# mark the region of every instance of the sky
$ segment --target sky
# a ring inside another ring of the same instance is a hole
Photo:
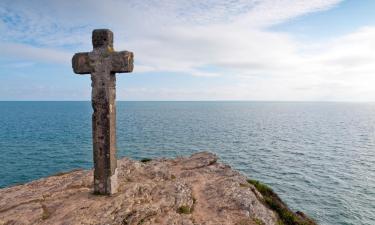
[[[352,102],[375,101],[375,1],[371,0],[122,0],[65,0],[32,0],[26,1],[0,0],[0,100],[91,100],[91,76],[73,74],[71,59],[74,53],[92,51],[91,35],[92,29],[109,28],[114,32],[114,47],[116,51],[127,50],[135,53],[134,73],[117,74],[117,100],[156,100],[237,100],[260,101],[348,101]]]

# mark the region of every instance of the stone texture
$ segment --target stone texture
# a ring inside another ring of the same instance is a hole
[[[133,72],[133,53],[125,51],[117,52],[113,51],[113,34],[110,30],[104,29],[93,30],[92,39],[92,43],[94,48],[92,52],[75,54],[72,59],[72,66],[75,73],[80,74],[91,74],[92,86],[92,101],[93,113],[92,117],[93,141],[94,173],[94,189],[97,194],[113,194],[117,192],[116,153],[116,80],[115,73]]]
[[[262,195],[250,184],[246,182],[246,178],[238,172],[233,170],[228,166],[217,162],[217,157],[213,154],[205,152],[195,154],[188,158],[166,159],[159,159],[144,163],[124,158],[118,161],[118,193],[110,196],[93,195],[93,170],[86,171],[82,170],[53,176],[22,185],[0,189],[0,225],[43,224],[47,225],[60,224],[89,225],[87,224],[144,225],[158,224],[171,225],[252,225],[261,224],[272,225],[277,224],[277,215],[262,203]]]

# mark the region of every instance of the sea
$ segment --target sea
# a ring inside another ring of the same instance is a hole
[[[223,162],[240,171],[248,177],[259,180],[273,188],[292,209],[305,212],[322,225],[375,225],[375,103],[292,102],[214,102],[117,102],[117,141],[118,157],[129,157],[134,159],[185,156],[201,151],[209,151],[217,154]],[[92,169],[91,116],[92,110],[90,102],[0,102],[0,188],[27,182],[59,172],[80,168]]]

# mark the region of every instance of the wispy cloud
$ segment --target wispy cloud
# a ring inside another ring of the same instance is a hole
[[[276,24],[281,23],[299,16],[304,15],[315,12],[329,9],[335,6],[343,0],[313,0],[309,1],[281,0],[265,0],[263,1],[256,1],[256,4],[246,13],[239,18],[238,23],[242,24],[246,26],[262,27]]]
[[[21,61],[16,61],[18,62],[10,62],[2,64],[0,64],[0,68],[9,68],[7,69],[12,68],[12,69],[15,68],[22,68],[29,67],[35,65],[35,63],[31,62],[23,61],[25,62]]]
[[[9,43],[0,43],[1,55],[5,58],[10,58],[22,60],[29,60],[33,62],[50,62],[57,63],[70,64],[71,53],[66,52],[59,50],[47,48],[34,47],[30,45],[23,44]]]
[[[126,49],[136,52],[136,72],[141,73],[158,72],[210,77],[232,77],[232,83],[225,86],[196,90],[191,89],[184,90],[156,88],[161,93],[168,95],[174,91],[176,96],[188,96],[190,91],[190,97],[206,95],[223,99],[227,98],[269,100],[275,99],[294,100],[312,100],[329,98],[330,100],[375,99],[375,93],[367,83],[375,81],[372,75],[375,71],[371,63],[375,61],[374,54],[375,27],[361,28],[350,34],[317,43],[309,43],[298,41],[291,34],[272,31],[269,27],[314,12],[331,9],[339,4],[341,0],[228,0],[146,0],[142,1],[134,0],[123,1],[111,0],[105,2],[84,0],[78,1],[34,1],[9,1],[5,0],[0,3],[0,29],[3,33],[0,56],[10,55],[16,57],[64,63],[69,63],[72,51],[88,51],[90,47],[90,33],[93,28],[106,27],[113,29],[115,33],[115,48]],[[138,90],[146,95],[153,91]],[[210,70],[201,68],[215,68]]]

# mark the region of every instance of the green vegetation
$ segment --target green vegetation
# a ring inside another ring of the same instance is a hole
[[[43,209],[42,215],[42,219],[45,220],[49,218],[50,217],[50,213],[47,208],[43,203],[42,206],[42,211]]]
[[[239,183],[240,187],[247,188],[249,187],[249,184],[245,183],[240,183],[240,185]]]
[[[244,219],[239,221],[234,225],[253,225],[253,221],[249,219]]]
[[[268,207],[276,212],[280,218],[279,225],[317,225],[314,221],[306,216],[302,213],[295,213],[290,210],[287,206],[270,187],[255,180],[249,179],[248,178],[247,182],[255,186],[255,187],[263,196],[263,201]]]
[[[186,206],[182,206],[177,209],[177,213],[182,214],[189,214],[193,211],[192,210],[190,207]]]
[[[245,219],[242,219],[238,221],[235,225],[254,225],[254,222],[257,225],[265,225],[260,219],[254,218],[249,218]]]
[[[253,219],[256,224],[259,225],[264,225],[264,222],[261,220],[257,218],[255,218]]]
[[[74,172],[81,171],[83,170],[81,169],[74,169],[72,170],[63,172],[59,172],[53,175],[51,175],[51,177],[54,176],[63,176]]]
[[[152,161],[152,159],[148,158],[144,158],[140,160],[141,162],[146,163]]]

